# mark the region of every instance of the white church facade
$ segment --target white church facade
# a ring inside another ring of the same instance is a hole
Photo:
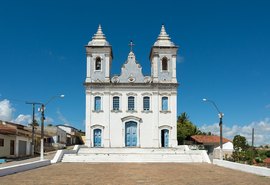
[[[112,48],[102,31],[101,26],[99,26],[98,30],[86,47],[86,67],[87,69],[85,83],[84,82],[86,97],[86,129],[86,146],[91,147],[96,147],[111,148],[116,147],[127,148],[131,147],[146,148],[177,147],[177,92],[178,84],[176,74],[176,59],[178,47],[172,42],[163,25],[156,41],[153,45],[150,51],[150,58],[151,76],[144,76],[142,72],[142,68],[138,62],[132,49],[132,41],[131,44],[131,49],[124,64],[121,69],[121,74],[115,76],[111,76],[111,67],[113,64],[113,57]]]

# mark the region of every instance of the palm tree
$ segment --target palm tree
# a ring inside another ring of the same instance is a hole
[[[179,115],[178,118],[177,122],[181,124],[186,122],[190,122],[189,117],[186,112],[182,112],[184,113],[181,113],[180,117]]]

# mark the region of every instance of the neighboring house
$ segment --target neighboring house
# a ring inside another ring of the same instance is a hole
[[[67,132],[60,128],[55,126],[49,126],[45,127],[45,130],[49,136],[51,136],[50,144],[51,142],[53,146],[53,147],[58,148],[64,148],[66,146],[67,142]]]
[[[29,132],[26,128],[26,126],[9,122],[0,120],[0,157],[10,158],[27,156],[31,154],[31,132]]]
[[[228,142],[227,142],[222,145],[222,149],[223,157],[226,158],[231,157],[232,154],[234,150],[233,145],[234,144],[230,141]],[[213,156],[215,158],[219,158],[220,156],[220,146],[219,146],[215,148],[214,147]]]
[[[82,141],[81,135],[82,137],[82,132],[75,128],[71,126],[67,125],[57,125],[55,126],[65,131],[66,133],[66,144],[67,146],[72,145],[81,144],[85,143]]]
[[[67,139],[67,133],[63,130],[62,129],[55,126],[47,126],[45,127],[44,128],[44,145],[45,151],[48,151],[56,149],[61,149],[66,147]],[[40,127],[36,127],[35,130],[35,147],[36,147],[35,151],[38,152],[39,152],[40,148],[41,128]],[[27,131],[28,130],[32,132],[32,127],[27,127]]]
[[[126,62],[122,65],[121,74],[117,75],[111,76],[111,69],[113,65],[113,55],[112,48],[102,31],[101,26],[99,26],[97,32],[88,43],[86,47],[86,70],[87,72],[85,81],[86,107],[86,122],[85,126],[86,136],[86,146],[91,147],[146,147],[150,148],[169,147],[175,147],[178,145],[177,140],[177,88],[178,88],[176,64],[178,46],[173,43],[165,30],[164,24],[162,25],[160,33],[152,47],[150,48],[149,63],[147,67],[151,69],[151,75],[144,75],[141,66],[136,59],[133,49],[134,44],[130,41],[130,51],[128,54]]]
[[[199,145],[203,145],[204,147],[204,149],[206,149],[208,154],[211,159],[215,158],[219,158],[219,152],[215,151],[215,147],[216,148],[220,146],[220,137],[218,136],[210,135],[212,136],[206,135],[195,135],[191,136],[191,142],[192,140],[194,144]],[[224,148],[231,148],[232,143],[229,139],[223,138],[222,140]],[[226,153],[223,153],[223,157],[224,157]],[[233,151],[233,146],[232,149]],[[229,144],[226,144],[227,143]],[[232,151],[231,152],[232,154]]]

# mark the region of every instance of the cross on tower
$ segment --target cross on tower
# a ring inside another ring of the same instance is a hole
[[[133,50],[133,47],[135,44],[134,45],[132,40],[130,40],[130,45],[129,43],[130,48],[130,52],[134,51]]]

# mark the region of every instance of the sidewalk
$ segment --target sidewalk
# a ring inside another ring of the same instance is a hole
[[[38,157],[29,158],[29,159],[15,161],[3,163],[0,164],[0,168],[10,166],[21,164],[32,162],[41,160],[40,159],[39,155]],[[44,159],[51,160],[54,158],[54,154],[55,155],[57,151],[51,151],[53,152],[44,153]]]

